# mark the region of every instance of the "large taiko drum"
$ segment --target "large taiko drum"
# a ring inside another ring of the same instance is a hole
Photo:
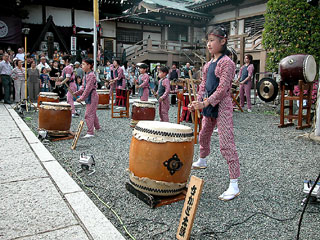
[[[106,90],[97,90],[97,93],[99,97],[98,108],[107,108],[109,106],[110,100],[110,91],[105,89]]]
[[[130,182],[137,190],[154,195],[163,196],[172,196],[181,193],[185,187],[190,174],[194,150],[193,133],[191,128],[183,125],[164,122],[152,121],[140,121],[133,131],[133,135],[130,147],[129,158],[129,166]]]
[[[57,93],[51,92],[40,92],[38,96],[38,100],[37,103],[38,108],[39,108],[42,102],[54,102],[58,103],[59,101],[59,97]]]
[[[154,102],[148,101],[144,101],[136,100],[133,104],[132,108],[131,123],[131,127],[135,127],[138,122],[142,120],[152,120],[152,122],[155,118],[155,114],[156,110],[155,109],[156,107],[156,103]]]
[[[314,81],[316,74],[316,63],[314,57],[311,55],[298,54],[294,55],[288,56],[281,60],[279,65],[279,69],[281,78],[282,79],[280,80],[289,85],[297,85],[299,80],[303,80],[306,83],[310,82],[309,83]]]
[[[62,103],[42,102],[39,109],[39,120],[38,124],[39,128],[47,131],[49,135],[56,136],[61,136],[68,135],[70,131],[71,122],[72,118],[71,110],[71,106],[70,104]]]

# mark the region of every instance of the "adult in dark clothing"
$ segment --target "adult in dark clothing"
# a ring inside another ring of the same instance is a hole
[[[11,92],[10,94],[11,85],[11,81],[12,67],[9,61],[9,56],[6,52],[3,56],[3,61],[0,62],[0,81],[1,81],[4,88],[4,103],[11,104],[10,98]]]

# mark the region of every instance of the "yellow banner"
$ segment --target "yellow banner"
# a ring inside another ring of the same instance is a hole
[[[97,25],[99,25],[99,14],[98,1],[100,0],[93,0],[94,17],[96,24]]]

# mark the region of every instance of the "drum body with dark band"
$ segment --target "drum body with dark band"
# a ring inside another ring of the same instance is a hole
[[[99,97],[98,108],[107,108],[109,106],[110,100],[110,94],[109,96],[110,91],[108,90],[97,90],[97,93]]]
[[[286,57],[280,61],[279,68],[281,78],[281,82],[282,81],[288,85],[297,85],[299,80],[302,80],[307,83],[309,82],[313,82],[315,78],[316,74],[316,63],[314,57],[311,55],[298,54],[294,55],[291,55]]]
[[[138,100],[133,103],[132,110],[131,123],[131,127],[135,127],[138,122],[142,120],[153,120],[155,119],[155,115],[156,109],[155,111],[156,105],[156,103],[154,102],[146,101],[142,101]]]
[[[39,129],[43,129],[47,131],[49,135],[58,136],[62,136],[67,135],[70,131],[71,122],[72,118],[71,109],[71,105],[69,104],[62,103],[42,102],[39,109],[39,119],[38,123]]]
[[[133,131],[133,135],[130,147],[129,158],[129,164],[130,182],[137,190],[154,195],[163,196],[171,196],[179,194],[184,190],[190,174],[194,150],[193,133],[191,128],[183,125],[164,122],[146,121],[140,121]]]
[[[54,102],[58,103],[59,101],[59,97],[57,93],[49,92],[40,92],[38,96],[37,107],[39,108],[42,102]]]

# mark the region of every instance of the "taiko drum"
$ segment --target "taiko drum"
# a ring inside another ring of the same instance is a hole
[[[39,109],[39,119],[38,123],[39,125],[39,129],[42,129],[47,131],[49,135],[57,136],[61,136],[68,135],[70,131],[71,122],[72,118],[71,109],[71,105],[69,104],[62,103],[42,102]]]
[[[194,152],[193,133],[191,128],[183,125],[164,122],[152,121],[140,121],[133,131],[133,135],[130,147],[129,158],[129,166],[130,182],[137,190],[154,195],[161,196],[172,196],[181,193],[185,188],[190,174]]]
[[[134,102],[132,108],[131,123],[131,127],[135,127],[138,122],[142,120],[153,120],[155,119],[155,115],[156,109],[155,111],[156,105],[156,103],[154,102],[146,101],[142,101],[138,100]]]
[[[316,62],[313,56],[311,55],[299,54],[295,54],[297,55],[291,55],[284,58],[280,61],[279,66],[281,81],[289,85],[297,85],[299,80],[303,80],[306,83],[310,82],[309,83],[314,81],[316,74]]]
[[[57,93],[49,92],[40,92],[38,96],[37,107],[39,108],[42,102],[54,102],[58,103],[59,101],[59,97]]]
[[[109,95],[110,91],[108,90],[97,90],[97,93],[99,97],[98,108],[107,108],[109,106],[110,100],[110,93]]]

